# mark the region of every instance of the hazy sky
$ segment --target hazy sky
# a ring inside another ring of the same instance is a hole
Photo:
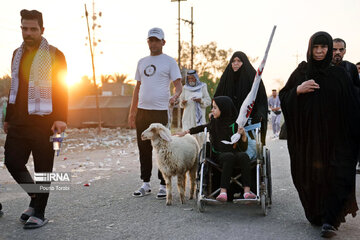
[[[320,30],[329,32],[333,38],[341,36],[347,43],[347,52],[344,58],[354,63],[360,62],[360,33],[359,29],[360,11],[360,0],[296,0],[251,0],[191,0],[181,3],[181,18],[190,19],[190,7],[194,6],[194,45],[206,44],[212,41],[218,42],[218,48],[244,51],[248,56],[260,58],[253,66],[257,68],[263,56],[273,25],[278,25],[264,72],[263,79],[268,92],[273,88],[279,88],[276,79],[286,82],[289,76],[296,66],[296,54],[299,54],[298,62],[305,60],[308,41],[311,35]],[[103,16],[98,22],[102,27],[95,33],[102,41],[96,51],[103,51],[102,55],[96,54],[97,74],[112,74],[116,72],[127,74],[130,79],[134,78],[137,61],[149,53],[146,41],[148,30],[152,27],[162,27],[165,33],[166,44],[163,51],[173,57],[177,57],[178,38],[177,31],[178,3],[167,0],[96,0],[95,10],[103,12]],[[0,76],[10,72],[10,63],[13,50],[21,45],[22,39],[20,27],[20,17],[19,13],[21,9],[37,9],[43,13],[45,31],[44,36],[50,43],[64,52],[68,63],[69,79],[73,81],[86,74],[91,76],[91,63],[89,49],[85,46],[87,33],[86,22],[84,15],[84,2],[92,13],[92,0],[74,0],[0,0],[2,13],[0,17]],[[190,41],[190,27],[181,23],[181,36],[183,41]]]

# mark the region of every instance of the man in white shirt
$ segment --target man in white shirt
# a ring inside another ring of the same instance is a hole
[[[137,135],[137,140],[139,151],[141,178],[143,181],[143,185],[133,193],[133,197],[141,197],[151,193],[150,180],[152,168],[152,146],[150,140],[145,141],[141,140],[141,133],[148,128],[151,123],[161,123],[165,126],[168,122],[168,113],[169,103],[173,105],[179,97],[182,91],[181,76],[179,68],[174,59],[167,55],[162,53],[162,49],[165,44],[163,29],[157,28],[149,29],[147,41],[150,51],[150,55],[139,60],[137,67],[135,78],[137,82],[133,95],[128,121],[131,128],[136,127]],[[160,187],[157,196],[158,199],[166,199],[166,190],[165,181],[160,171],[158,171],[158,177],[160,180]],[[170,98],[170,83],[173,82],[176,94]]]

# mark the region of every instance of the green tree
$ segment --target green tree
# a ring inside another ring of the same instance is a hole
[[[206,72],[205,71],[201,77],[200,76],[200,81],[205,83],[207,86],[208,91],[211,98],[213,98],[214,94],[219,82],[219,78],[218,78],[214,80],[211,78],[210,77],[210,73]]]
[[[210,42],[210,43],[198,46],[194,46],[194,60],[193,58],[194,67],[201,77],[206,71],[209,77],[213,79],[220,76],[228,64],[228,60],[232,51],[232,49],[225,50],[219,49],[216,42]],[[183,66],[188,69],[191,67],[191,48],[190,43],[186,42],[182,42],[181,55],[181,61]]]
[[[219,78],[218,78],[214,80],[211,77],[210,79],[210,74],[208,72],[204,72],[202,76],[200,77],[200,81],[204,82],[207,86],[207,89],[211,99],[213,98],[217,87],[219,82]],[[208,106],[206,110],[206,118],[208,122],[208,116],[211,110],[211,106]]]
[[[194,57],[193,61],[194,69],[196,69],[200,77],[206,72],[208,73],[208,77],[212,79],[219,78],[225,69],[227,65],[231,55],[233,51],[232,49],[225,50],[223,49],[219,49],[216,42],[210,42],[210,43],[198,46],[194,46]],[[191,46],[189,42],[182,42],[181,55],[181,62],[183,67],[190,70],[191,64]],[[249,61],[252,63],[256,62],[258,59],[258,57],[252,57],[248,56]]]

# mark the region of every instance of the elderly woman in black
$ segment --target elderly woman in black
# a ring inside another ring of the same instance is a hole
[[[314,225],[322,226],[321,237],[331,237],[335,235],[340,223],[345,221],[345,216],[350,212],[354,217],[358,209],[355,197],[355,174],[357,143],[359,135],[360,108],[354,97],[347,74],[343,68],[331,65],[333,41],[330,35],[325,32],[317,32],[310,39],[307,54],[307,62],[303,61],[292,74],[285,86],[279,93],[281,104],[287,127],[288,146],[291,162],[291,172],[294,184],[297,190],[308,221]]]
[[[242,104],[245,99],[250,91],[256,74],[256,70],[254,69],[245,53],[238,51],[232,55],[229,63],[221,77],[219,84],[213,97],[220,96],[227,96],[231,98],[235,106],[237,111],[239,112]],[[252,119],[252,123],[262,122],[261,131],[261,142],[265,145],[266,132],[267,128],[267,116],[268,106],[267,97],[264,85],[261,80],[256,98],[253,110],[250,116]]]

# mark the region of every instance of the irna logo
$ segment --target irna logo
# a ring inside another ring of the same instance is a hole
[[[35,182],[70,182],[70,173],[65,173],[67,172],[61,173],[57,173],[54,172],[50,173],[34,173],[34,178]]]

